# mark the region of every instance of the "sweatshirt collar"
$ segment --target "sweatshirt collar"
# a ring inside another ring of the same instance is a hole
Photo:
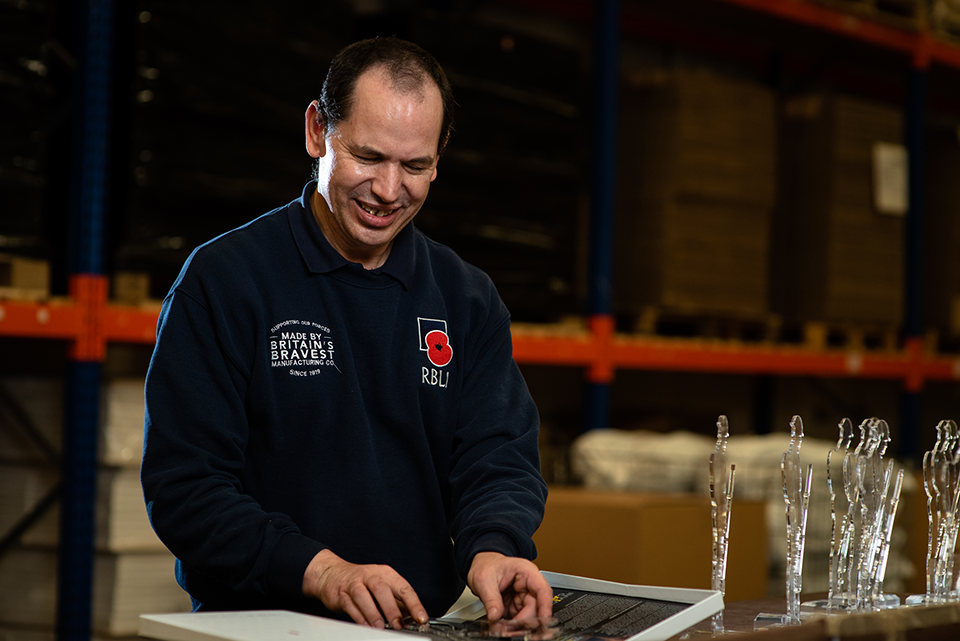
[[[329,273],[349,265],[362,268],[359,264],[349,261],[333,248],[322,232],[314,217],[310,203],[312,194],[317,190],[317,181],[310,181],[305,186],[298,203],[300,208],[294,206],[290,220],[291,228],[298,248],[309,270],[314,273]],[[386,274],[398,280],[405,289],[409,289],[414,271],[415,252],[413,224],[411,220],[395,238],[388,258],[384,265],[369,272],[375,274]]]

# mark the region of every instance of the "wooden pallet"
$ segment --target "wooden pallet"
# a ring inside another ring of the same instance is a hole
[[[809,321],[802,324],[802,342],[805,347],[821,350],[832,348],[838,348],[858,351],[875,350],[896,351],[899,346],[899,328],[894,325],[873,325],[860,323]]]
[[[49,297],[49,264],[45,261],[7,254],[0,253],[0,299],[28,301],[39,301]]]
[[[930,29],[934,36],[941,41],[960,46],[960,0],[935,0],[929,9],[928,18]]]
[[[36,288],[18,287],[0,286],[0,301],[9,300],[13,301],[34,302],[34,303],[44,301],[50,298],[49,290],[45,288]]]
[[[921,30],[926,25],[926,0],[808,0],[815,3],[827,6],[856,16],[904,29],[915,31]]]
[[[639,315],[625,320],[620,325],[626,325],[627,330],[637,334],[667,337],[682,337],[713,338],[755,343],[772,343],[778,340],[783,318],[777,314],[667,308],[656,306],[645,307]]]

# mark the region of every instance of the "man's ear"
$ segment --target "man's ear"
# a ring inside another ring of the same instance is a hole
[[[444,137],[442,141],[438,146],[438,150],[437,163],[436,163],[429,182],[433,182],[437,176],[437,169],[436,164],[439,164],[440,159],[449,141],[449,134]]]
[[[326,124],[322,112],[319,107],[319,103],[315,100],[310,103],[305,113],[305,144],[307,152],[312,158],[319,158],[325,155],[325,142]]]

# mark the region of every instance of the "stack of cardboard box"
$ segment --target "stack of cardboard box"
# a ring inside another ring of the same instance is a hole
[[[785,104],[782,137],[782,205],[774,227],[775,300],[786,319],[897,325],[901,321],[903,302],[903,239],[906,204],[906,157],[902,147],[902,114],[898,108],[857,98],[824,94],[796,98]]]
[[[960,44],[960,0],[928,0],[929,8],[927,12],[929,24],[932,32],[940,39],[955,45]]]
[[[619,161],[614,288],[617,310],[633,315],[648,306],[695,312],[763,313],[768,310],[768,229],[777,190],[777,153],[774,97],[768,89],[752,82],[700,70],[658,71],[625,80],[620,112]]]
[[[47,261],[8,254],[0,254],[0,299],[7,298],[17,300],[43,300],[49,298],[50,292],[50,269]]]
[[[136,637],[140,613],[190,610],[190,601],[174,579],[174,558],[154,534],[148,520],[139,482],[139,464],[142,448],[143,400],[143,379],[117,379],[104,384],[101,417],[100,447],[95,514],[93,600],[92,626],[96,638]],[[54,504],[0,556],[0,633],[4,638],[45,640],[54,638],[57,590],[58,504]],[[0,534],[5,534],[41,501],[60,480],[56,463],[47,460],[25,432],[14,415],[0,407]],[[61,386],[58,380],[16,378],[0,382],[25,413],[37,434],[59,452]]]
[[[953,123],[931,128],[928,140],[927,177],[927,204],[924,220],[926,245],[924,249],[923,295],[927,327],[936,329],[941,338],[953,342],[960,337],[960,262],[956,257],[956,248],[960,246],[960,183],[957,179],[960,174],[960,125]]]

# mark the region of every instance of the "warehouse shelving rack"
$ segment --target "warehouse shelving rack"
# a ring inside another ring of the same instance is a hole
[[[639,369],[710,373],[765,374],[784,376],[860,377],[870,379],[902,380],[907,390],[920,391],[925,381],[960,381],[960,356],[944,356],[927,352],[922,341],[908,341],[901,350],[861,351],[842,349],[819,349],[801,346],[744,343],[722,340],[646,337],[617,333],[611,316],[599,314],[590,317],[585,330],[572,332],[565,328],[523,326],[513,330],[514,356],[517,363],[583,367],[590,382],[611,383],[618,369]],[[33,303],[0,300],[0,335],[70,341],[76,350],[102,360],[106,353],[106,345],[111,342],[149,344],[154,342],[158,310],[106,303],[106,278],[86,275],[74,279],[74,290],[85,288],[93,294],[80,294],[68,300]]]
[[[587,427],[603,426],[607,411],[607,390],[618,369],[635,369],[791,376],[855,377],[903,381],[906,412],[914,412],[925,381],[960,380],[960,358],[928,353],[921,332],[919,305],[923,199],[922,166],[927,73],[933,63],[960,70],[960,48],[936,40],[922,28],[911,32],[802,0],[712,0],[714,4],[730,6],[831,33],[911,57],[906,110],[907,141],[910,152],[910,211],[907,222],[905,338],[903,348],[892,352],[826,350],[774,345],[754,345],[716,341],[634,337],[617,333],[610,309],[610,281],[614,184],[617,58],[620,30],[630,28],[630,18],[621,15],[619,0],[511,0],[512,4],[596,23],[597,120],[591,239],[591,301],[585,330],[577,332],[544,328],[514,330],[514,355],[519,363],[582,367],[594,392],[588,398]],[[108,303],[108,278],[100,272],[110,44],[113,4],[108,0],[91,0],[87,3],[83,130],[84,156],[77,168],[82,178],[72,219],[77,233],[67,298],[36,302],[0,300],[0,336],[62,340],[71,344],[65,407],[63,487],[61,518],[62,541],[71,540],[61,551],[57,633],[59,639],[89,639],[90,633],[93,510],[100,369],[109,342],[151,344],[154,340],[158,311]]]
[[[855,377],[902,380],[907,391],[918,392],[926,380],[960,380],[960,359],[928,353],[921,335],[917,301],[910,294],[918,290],[919,247],[909,248],[904,348],[895,353],[811,349],[799,347],[710,342],[695,340],[633,337],[616,333],[610,312],[609,283],[613,206],[614,129],[596,132],[593,231],[592,235],[591,300],[586,331],[572,334],[564,329],[553,331],[548,327],[514,331],[514,354],[519,363],[583,367],[590,382],[602,385],[612,382],[616,369],[639,369],[754,374]],[[107,342],[153,343],[158,310],[108,304],[106,275],[82,273],[71,276],[69,299],[43,302],[0,301],[0,335],[71,341],[74,353],[97,362],[105,358]],[[907,113],[908,144],[911,159],[923,157],[910,135],[923,117],[925,83],[922,75],[935,63],[960,70],[960,47],[936,40],[924,28],[911,31],[852,15],[808,0],[711,0],[716,4],[725,4],[838,35],[909,56],[917,79],[909,87]],[[619,29],[631,29],[631,17],[621,15],[618,1],[592,3],[581,0],[513,0],[509,3],[580,20],[593,20],[597,23],[598,65],[600,86],[597,94],[607,117],[597,119],[608,126],[616,121],[614,83]],[[911,211],[907,220],[908,237],[921,236],[922,188],[916,168],[911,166]]]

